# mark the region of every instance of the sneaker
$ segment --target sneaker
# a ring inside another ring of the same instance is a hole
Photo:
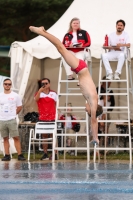
[[[0,160],[5,161],[10,161],[11,159],[10,155],[6,155]]]
[[[18,154],[18,160],[23,161],[27,160],[26,159],[23,155],[24,154],[20,154],[19,156]]]
[[[119,78],[120,74],[117,72],[115,72],[114,77],[115,80],[120,80],[120,76]]]
[[[45,153],[44,153],[40,160],[49,160],[49,158],[47,154]]]
[[[106,78],[108,80],[113,80],[113,74],[111,73],[107,75]]]

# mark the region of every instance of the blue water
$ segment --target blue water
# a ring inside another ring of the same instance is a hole
[[[124,200],[133,200],[133,176],[132,165],[127,164],[113,163],[92,163],[88,164],[84,162],[75,161],[71,162],[45,163],[45,161],[38,163],[23,163],[16,161],[4,162],[0,161],[0,200],[87,200]]]

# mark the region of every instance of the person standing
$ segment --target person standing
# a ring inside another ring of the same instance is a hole
[[[130,47],[130,40],[129,36],[124,30],[126,23],[125,25],[125,21],[120,19],[116,23],[116,32],[111,33],[109,36],[108,40],[109,46],[104,48],[109,49],[109,52],[102,54],[102,58],[105,68],[107,76],[106,77],[107,80],[112,80],[113,78],[113,74],[109,61],[118,60],[117,68],[114,75],[114,79],[116,80],[120,80],[120,76],[125,59],[125,55],[124,53],[125,47]]]
[[[21,152],[21,146],[19,136],[18,128],[16,120],[16,115],[21,111],[22,107],[22,103],[20,98],[18,94],[12,91],[11,92],[12,81],[8,78],[4,80],[3,83],[4,92],[1,92],[0,95],[0,129],[1,135],[4,141],[5,156],[2,159],[2,161],[10,161],[11,159],[9,152],[9,137],[12,137],[14,140],[15,147],[17,151],[18,155],[18,160],[22,161],[26,160]]]
[[[56,92],[50,89],[50,80],[47,78],[43,78],[41,81],[41,87],[35,95],[35,97],[34,98],[37,103],[38,107],[39,115],[39,121],[42,122],[50,122],[55,121],[56,107],[57,96]],[[47,154],[48,144],[44,143],[43,146],[44,153],[40,160],[49,160],[48,153]],[[42,134],[42,138],[46,139],[48,138],[48,134]],[[55,154],[55,158],[57,161],[57,154]]]
[[[63,43],[66,48],[73,54],[78,58],[84,60],[85,58],[84,48],[87,47],[89,47],[91,44],[91,40],[89,35],[87,31],[81,29],[80,26],[80,21],[79,19],[75,17],[70,22],[69,29],[67,33],[65,35],[63,39]],[[61,59],[63,59],[63,63],[66,73],[68,77],[68,80],[74,80],[73,73],[70,66],[67,64],[64,58]]]

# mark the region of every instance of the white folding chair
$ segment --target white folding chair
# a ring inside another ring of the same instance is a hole
[[[91,51],[87,46],[85,49],[84,47],[84,60],[86,63],[88,67],[89,71],[92,77],[92,64]]]
[[[29,143],[28,158],[28,162],[30,159],[31,145],[33,145],[33,157],[35,160],[35,144],[41,145],[40,144],[41,141],[41,144],[52,144],[52,159],[53,163],[55,159],[55,154],[54,150],[55,144],[55,131],[56,125],[55,127],[55,122],[37,122],[35,126],[35,129],[30,129]],[[52,134],[53,136],[54,137],[43,139],[41,137],[42,133],[43,134]],[[39,137],[36,136],[40,135],[39,136]]]

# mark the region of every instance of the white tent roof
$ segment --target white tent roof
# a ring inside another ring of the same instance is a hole
[[[92,43],[91,48],[92,56],[96,58],[100,58],[101,53],[102,45],[104,41],[105,34],[109,34],[111,32],[115,31],[115,25],[117,20],[121,19],[125,20],[126,24],[125,30],[131,37],[133,34],[133,25],[132,21],[133,11],[132,12],[133,6],[133,0],[118,0],[114,1],[110,0],[74,0],[74,1],[68,9],[64,14],[48,31],[49,32],[56,36],[62,41],[64,35],[67,31],[69,24],[70,20],[74,17],[76,17],[80,18],[81,24],[81,28],[85,30],[87,30],[91,37]],[[29,41],[25,42],[14,42],[16,43],[20,45],[20,46],[34,57],[41,59],[42,58],[48,57],[54,59],[59,58],[60,56],[56,49],[51,43],[41,36],[37,36],[37,37]],[[131,44],[133,44],[133,36],[131,39]],[[133,51],[133,47],[131,47],[131,54]],[[33,25],[35,24],[30,24]]]

